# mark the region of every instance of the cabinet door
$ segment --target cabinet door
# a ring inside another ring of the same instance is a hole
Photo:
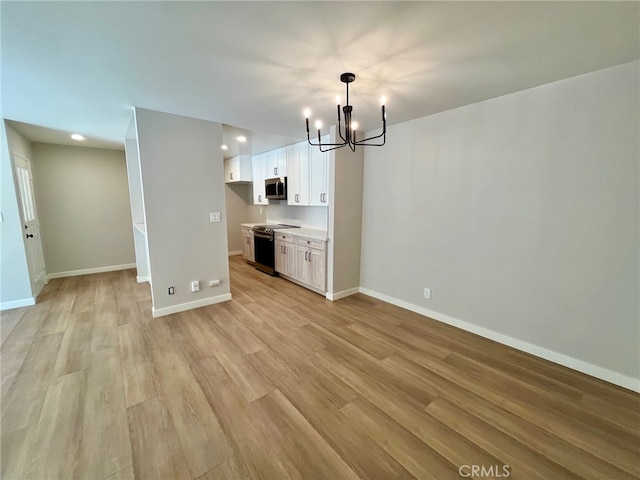
[[[266,164],[266,174],[265,178],[273,178],[278,177],[277,172],[278,167],[278,163],[277,150],[273,150],[275,151],[265,152]]]
[[[239,160],[237,156],[225,160],[224,162],[225,178],[225,182],[228,183],[233,182],[238,179],[240,171]]]
[[[286,250],[285,252],[286,243],[281,240],[275,240],[275,271],[282,274],[286,275],[287,273]]]
[[[287,275],[297,279],[296,266],[296,249],[293,243],[286,242],[284,245],[286,268]]]
[[[308,260],[308,248],[303,246],[295,245],[295,249],[296,279],[304,283],[309,283],[310,271],[309,273],[310,263]]]
[[[303,206],[309,205],[309,153],[308,144],[305,142],[291,146],[287,148],[287,167],[288,177],[287,175],[288,205]]]
[[[266,158],[264,153],[253,157],[252,162],[253,184],[253,203],[257,205],[268,205],[268,200],[266,199],[265,190],[266,166]]]
[[[307,283],[315,288],[325,291],[326,266],[325,257],[325,253],[324,251],[311,248],[308,251],[309,277]]]
[[[316,206],[328,206],[328,179],[329,175],[328,168],[329,164],[328,160],[330,152],[321,152],[318,147],[311,147],[309,175],[309,205]],[[326,140],[323,137],[323,142]]]
[[[248,254],[250,261],[255,262],[255,257],[254,238],[253,233],[249,233],[249,249]]]
[[[288,175],[287,162],[287,148],[282,148],[276,151],[277,166],[276,164],[276,176],[280,177],[284,177]]]

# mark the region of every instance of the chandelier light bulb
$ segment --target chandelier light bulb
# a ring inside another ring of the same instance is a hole
[[[353,121],[351,124],[351,129],[355,131],[356,130],[358,129],[359,125],[357,121]]]
[[[340,101],[341,99],[340,95],[336,95],[336,104],[339,105],[340,105]]]
[[[311,110],[309,108],[305,108],[303,111],[303,114],[306,119],[310,118],[311,114]]]
[[[386,104],[386,100],[387,100],[385,96],[383,94],[380,99],[380,103],[381,105],[385,105]]]
[[[320,130],[322,128],[323,124],[321,120],[316,120],[315,125],[316,129]]]

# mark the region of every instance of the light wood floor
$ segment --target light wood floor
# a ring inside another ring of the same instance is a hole
[[[496,477],[531,479],[578,478],[630,479],[640,476],[640,396],[360,294],[333,303],[288,282],[259,273],[235,257],[231,259],[233,301],[157,319],[150,318],[149,286],[136,284],[133,270],[54,280],[46,286],[36,306],[1,313],[2,402],[2,479],[50,478],[69,479],[169,478],[188,479],[334,479],[459,478],[477,464]]]

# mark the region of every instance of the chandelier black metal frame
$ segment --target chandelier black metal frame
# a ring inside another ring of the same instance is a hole
[[[337,113],[337,131],[343,143],[322,143],[321,138],[321,130],[322,124],[318,121],[316,124],[318,138],[317,143],[312,142],[310,137],[309,118],[311,112],[307,109],[304,113],[305,114],[308,143],[313,146],[318,146],[322,152],[330,151],[347,146],[355,152],[356,146],[384,146],[386,139],[386,115],[384,101],[383,99],[381,108],[382,116],[382,134],[359,140],[356,137],[356,128],[352,120],[353,107],[349,103],[349,84],[355,81],[356,76],[353,73],[348,72],[341,74],[340,81],[346,84],[346,104],[342,108],[342,113],[344,116],[344,129],[342,126],[341,109],[338,98]],[[381,143],[368,143],[379,138],[383,138]]]

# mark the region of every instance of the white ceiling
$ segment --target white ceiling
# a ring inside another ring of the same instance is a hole
[[[32,141],[67,142],[69,132],[80,132],[92,142],[120,147],[134,106],[220,122],[249,132],[253,142],[241,149],[228,152],[255,153],[305,137],[302,108],[309,107],[328,124],[334,123],[336,94],[345,95],[338,75],[348,70],[358,75],[350,90],[354,114],[364,131],[378,128],[380,121],[378,98],[386,94],[388,122],[393,124],[633,60],[639,58],[639,2],[123,2],[2,2],[1,7],[2,117],[42,128],[18,125]],[[225,141],[232,148],[237,129],[225,128]]]

